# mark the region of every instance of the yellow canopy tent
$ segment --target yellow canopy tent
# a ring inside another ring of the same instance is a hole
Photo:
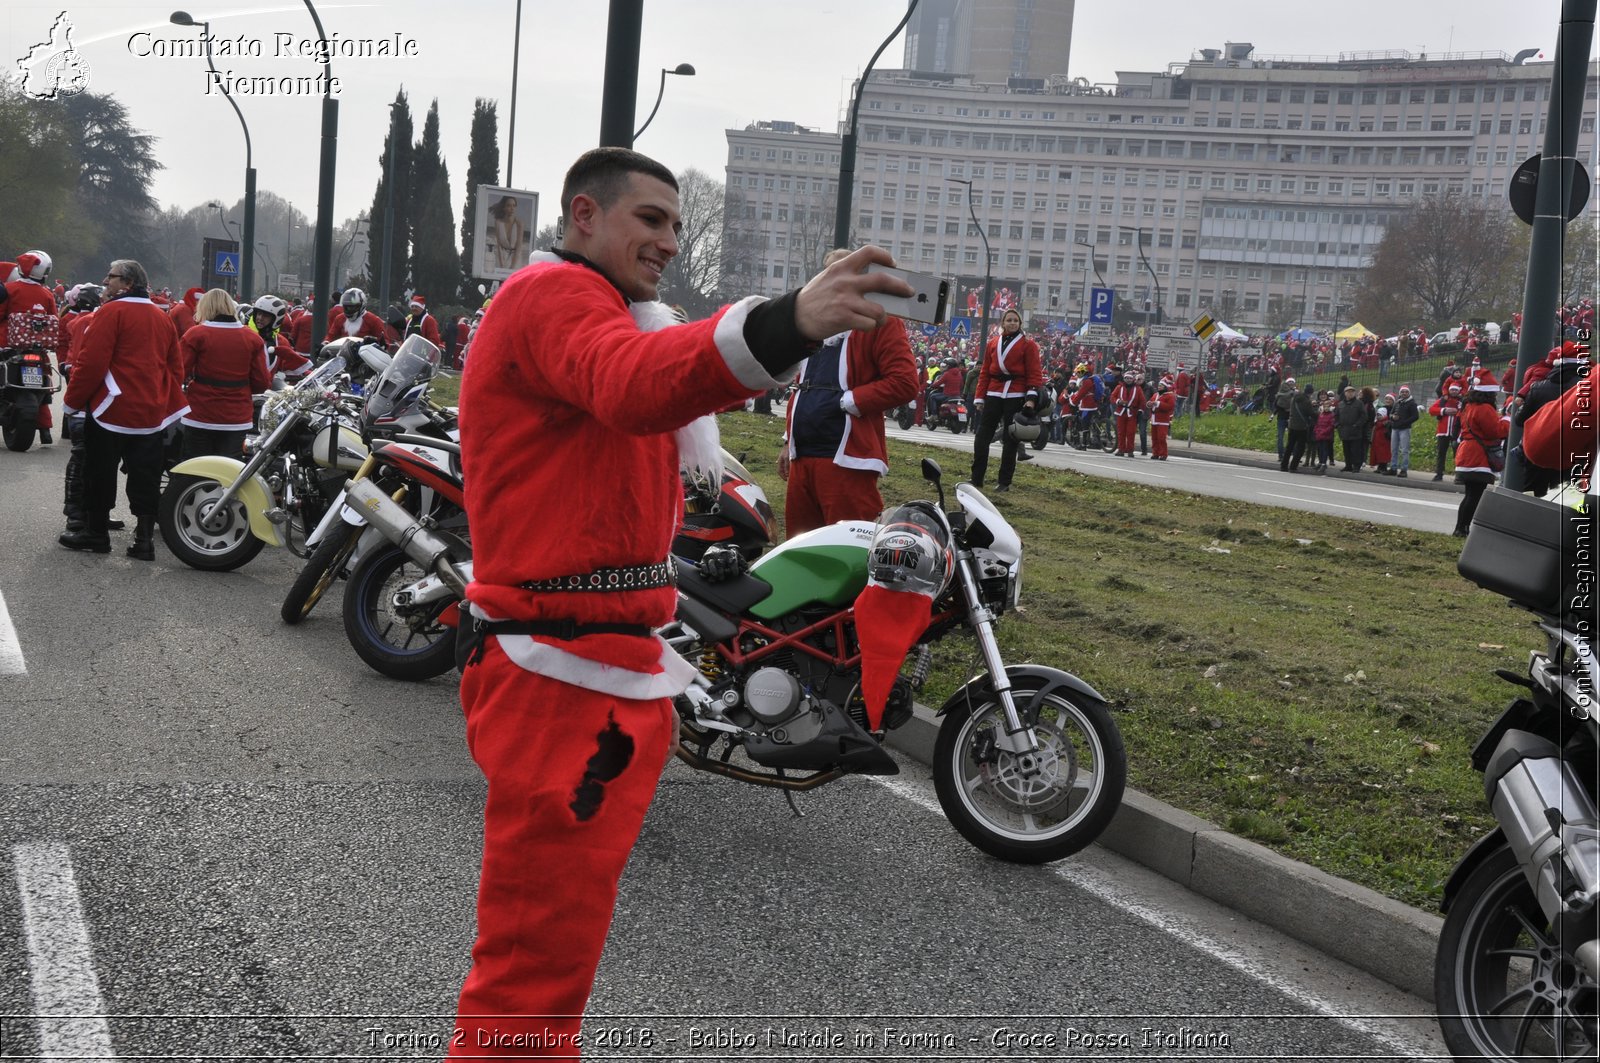
[[[1334,338],[1341,340],[1350,339],[1354,340],[1376,335],[1362,324],[1356,323],[1336,333]]]

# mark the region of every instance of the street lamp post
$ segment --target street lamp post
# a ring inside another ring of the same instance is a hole
[[[1144,247],[1142,237],[1143,231],[1142,227],[1118,226],[1123,231],[1131,231],[1135,233],[1136,245],[1140,260],[1151,276],[1155,292],[1155,323],[1161,323],[1161,291],[1159,281],[1154,270],[1144,252]],[[1150,312],[1147,308],[1146,312],[1147,328],[1149,324]]]
[[[989,322],[992,293],[992,254],[986,233],[977,220],[974,206],[972,180],[947,178],[946,182],[965,186],[972,225],[978,232],[985,248],[985,278],[983,300],[981,311],[982,322],[979,347],[976,355],[980,361],[986,356],[989,331]]]
[[[209,21],[197,21],[185,11],[174,11],[169,18],[172,24],[187,27],[201,26],[207,64],[213,81],[218,86],[238,117],[244,134],[246,151],[245,209],[241,246],[241,261],[239,281],[239,290],[242,297],[248,298],[252,284],[252,264],[254,240],[256,189],[256,172],[253,166],[253,155],[251,139],[247,124],[225,81],[218,76],[213,59]]]
[[[522,10],[522,0],[516,0],[513,46],[513,62],[508,137],[506,176],[506,187],[514,187],[512,180],[514,157],[518,79],[520,60],[520,29]]]
[[[631,148],[636,106],[640,44],[644,0],[610,0],[608,22],[600,133],[600,146],[616,146]]]
[[[834,247],[841,248],[848,247],[853,191],[853,178],[855,163],[857,122],[867,80],[878,59],[889,44],[904,29],[918,6],[918,0],[910,0],[906,14],[892,32],[881,43],[858,80],[851,107],[848,128],[841,138],[840,169],[836,213]],[[985,324],[988,309],[985,305]]]
[[[1074,244],[1088,249],[1089,255],[1088,260],[1102,288],[1106,286],[1103,276],[1099,268],[1094,245],[1084,240],[1075,239]],[[1087,268],[1083,271],[1083,289],[1081,310],[1086,324],[1089,312],[1089,295],[1087,283]]]
[[[340,252],[335,273],[336,275],[343,270],[345,257],[358,236],[364,235],[359,227],[367,221],[367,215],[359,214],[355,226]]]
[[[695,69],[690,63],[682,63],[672,69],[662,68],[657,99],[647,119],[633,135],[634,143],[648,127],[658,111],[664,95],[665,79],[668,74],[683,76],[693,76],[697,73]]]
[[[331,49],[312,0],[303,0],[318,32],[323,68],[324,90],[321,119],[318,207],[315,237],[315,250],[313,323],[314,335],[318,337],[325,335],[331,293],[333,220],[338,126],[338,102],[333,95],[334,82],[331,70]]]
[[[275,279],[279,272],[275,260],[272,258],[265,242],[257,242],[256,246],[267,259],[267,263],[271,269]],[[263,288],[276,287],[272,284],[264,284]]]

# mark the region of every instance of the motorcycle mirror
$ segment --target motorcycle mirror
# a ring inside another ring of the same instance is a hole
[[[946,502],[942,486],[942,469],[936,461],[930,458],[923,458],[921,464],[922,475],[925,480],[932,482],[938,491],[939,499],[939,508],[944,511]]]

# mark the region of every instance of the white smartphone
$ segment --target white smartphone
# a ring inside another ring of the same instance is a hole
[[[876,264],[870,264],[864,272],[891,274],[907,282],[913,289],[913,296],[905,297],[879,293],[867,293],[866,298],[883,306],[891,315],[914,321],[930,324],[940,324],[945,320],[949,296],[949,280]]]

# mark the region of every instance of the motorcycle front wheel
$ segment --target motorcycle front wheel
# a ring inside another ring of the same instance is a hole
[[[1126,753],[1119,729],[1104,706],[1059,689],[1043,698],[1035,728],[1040,748],[1037,754],[1021,757],[1002,748],[1006,727],[1002,704],[994,695],[959,703],[945,713],[936,742],[933,767],[936,794],[949,821],[964,838],[989,855],[1009,862],[1034,864],[1063,859],[1093,842],[1110,822],[1120,804],[1126,781]],[[1022,677],[1014,679],[1013,696],[1019,710],[1027,706],[1043,681]]]
[[[912,427],[914,420],[914,416],[910,411],[903,410],[896,416],[896,421],[899,427],[903,430],[907,430]]]
[[[399,548],[392,546],[372,552],[350,574],[344,598],[344,620],[347,637],[362,660],[380,674],[406,681],[421,681],[441,675],[455,666],[455,628],[439,622],[438,617],[450,603],[445,601],[434,604],[433,611],[413,626],[411,618],[397,612],[392,599],[396,591],[423,578],[428,574]]]
[[[280,609],[280,616],[285,624],[294,625],[308,617],[327,590],[341,574],[356,548],[364,530],[363,526],[354,526],[340,521],[338,526],[319,543],[294,581]]]
[[[1597,1052],[1596,1005],[1600,989],[1570,954],[1563,954],[1549,920],[1545,917],[1511,848],[1504,844],[1492,852],[1464,882],[1444,921],[1435,966],[1435,999],[1445,1043],[1458,1059],[1504,1059],[1595,1060]]]
[[[184,475],[171,475],[161,497],[158,518],[164,542],[173,555],[191,567],[211,571],[227,571],[240,567],[256,556],[265,544],[251,532],[245,506],[236,499],[228,505],[221,525],[214,529],[205,528],[200,522],[225,490],[221,483],[207,478]]]

